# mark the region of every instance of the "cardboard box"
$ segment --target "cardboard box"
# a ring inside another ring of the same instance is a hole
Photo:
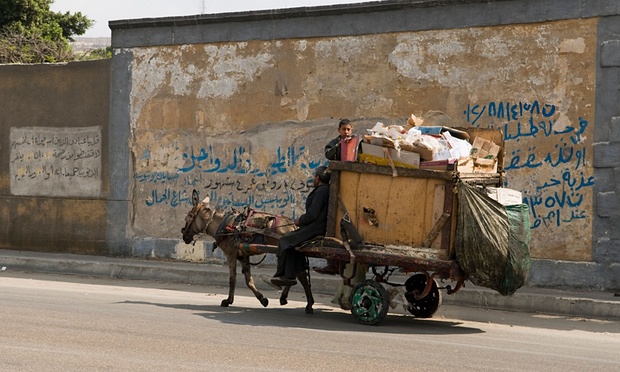
[[[421,159],[431,161],[429,160],[433,160],[433,155],[434,155],[432,150],[415,146],[408,146],[406,150],[410,152],[417,153]]]
[[[496,159],[501,149],[499,146],[492,142],[480,137],[475,137],[470,154],[470,157],[478,159]]]
[[[420,162],[420,169],[430,170],[451,171],[455,169],[456,163],[456,159],[452,158],[454,159],[450,159],[435,161],[424,161]]]
[[[474,140],[469,157],[460,158],[458,164],[458,171],[464,173],[497,173],[498,163],[498,155],[501,149],[499,146],[492,142],[480,137],[476,137]]]
[[[420,164],[420,155],[416,153],[402,150],[399,152],[392,148],[384,147],[363,142],[362,145],[362,152],[359,156],[359,161],[365,163],[380,165],[389,165],[388,155],[393,162],[394,166],[413,169],[418,169]]]
[[[426,160],[430,161],[433,160],[433,151],[429,149],[419,147],[408,144],[401,144],[401,150],[412,152],[419,154],[421,160]],[[394,143],[392,140],[380,137],[376,137],[368,135],[364,135],[364,143],[367,143],[384,147],[394,148]]]
[[[458,164],[457,171],[463,173],[497,173],[497,159],[477,159],[469,157],[465,157],[458,160]]]
[[[516,190],[505,188],[486,187],[487,195],[493,199],[506,206],[511,205],[517,205],[523,203],[522,193]]]

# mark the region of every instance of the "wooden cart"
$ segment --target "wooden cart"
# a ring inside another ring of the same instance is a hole
[[[497,173],[461,173],[456,164],[445,170],[430,170],[397,168],[362,163],[333,161],[328,164],[332,174],[330,186],[330,201],[326,237],[314,240],[298,249],[308,256],[339,261],[344,284],[353,286],[351,297],[340,306],[349,306],[353,315],[363,324],[377,324],[384,318],[396,297],[401,296],[408,304],[408,311],[416,317],[426,318],[431,317],[441,305],[441,290],[445,289],[449,295],[457,292],[468,278],[456,262],[454,247],[458,207],[455,183],[461,181],[498,187],[504,184],[503,161],[503,136],[501,131],[472,128],[467,128],[471,141],[478,136],[502,145],[498,160]],[[350,283],[355,274],[345,277],[343,268],[347,264],[354,264],[357,269],[371,269],[374,277],[359,283]],[[343,239],[340,222],[344,219],[349,222],[361,237],[361,241]],[[395,270],[411,275],[402,283],[396,283],[389,280]],[[453,289],[450,285],[440,286],[438,281],[449,280],[456,283]],[[262,248],[248,244],[239,246],[247,251]]]

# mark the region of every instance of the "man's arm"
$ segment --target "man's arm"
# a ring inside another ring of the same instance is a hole
[[[325,155],[328,160],[339,160],[340,144],[340,137],[337,137],[329,142],[325,147]]]
[[[317,220],[321,215],[324,209],[328,207],[329,193],[329,187],[323,186],[317,189],[306,212],[298,218],[298,226],[308,225]]]

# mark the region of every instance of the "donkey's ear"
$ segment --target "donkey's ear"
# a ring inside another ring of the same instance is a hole
[[[210,200],[210,197],[208,196],[204,198],[202,202],[204,204],[209,204]]]
[[[198,204],[199,197],[198,192],[194,189],[192,193],[192,203],[195,208]]]

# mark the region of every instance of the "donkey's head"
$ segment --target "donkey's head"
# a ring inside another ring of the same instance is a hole
[[[198,199],[198,192],[193,189],[192,200],[193,207],[185,218],[185,225],[181,230],[183,237],[183,241],[187,244],[194,242],[194,236],[206,233],[207,226],[211,221],[216,210],[210,206],[208,196],[200,203]]]

